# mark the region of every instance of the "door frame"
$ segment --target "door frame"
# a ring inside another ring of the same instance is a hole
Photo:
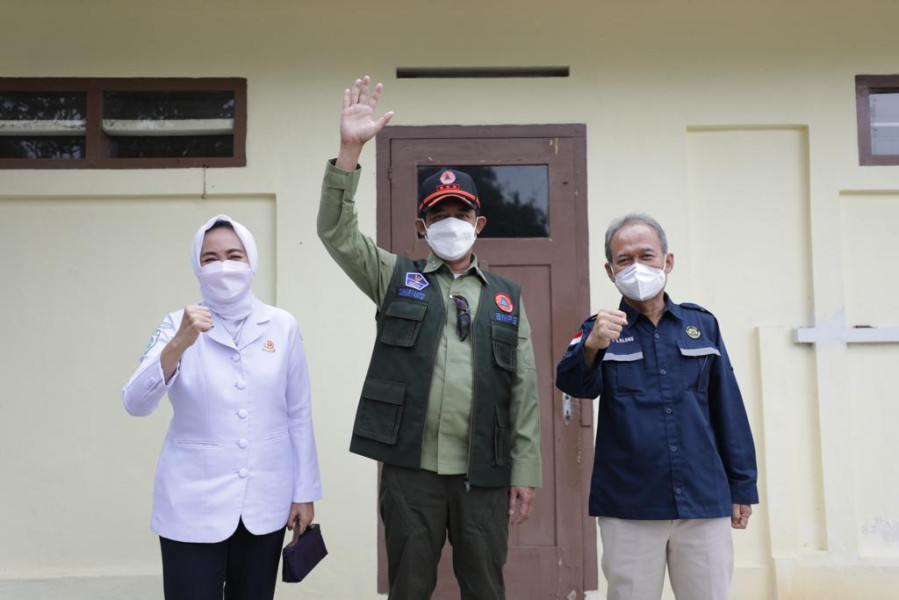
[[[392,141],[401,139],[520,138],[571,138],[574,144],[574,209],[576,217],[575,234],[575,245],[577,256],[582,258],[577,265],[575,297],[577,315],[582,318],[590,314],[589,263],[589,242],[587,209],[586,124],[553,124],[549,125],[477,125],[387,126],[376,137],[376,231],[378,247],[389,248],[393,245],[391,213],[391,186],[392,168],[390,162]],[[598,588],[598,566],[596,520],[588,515],[588,495],[582,492],[576,503],[580,510],[583,533],[583,590],[594,590]],[[592,403],[582,402],[576,404],[580,414],[575,416],[573,423],[580,426],[578,433],[578,470],[583,490],[589,490],[592,473],[594,433]],[[383,532],[379,531],[377,583],[379,593],[386,593],[388,586],[386,574],[386,555],[381,541]],[[567,504],[556,502],[557,511]],[[552,382],[557,396],[562,395]],[[565,348],[558,348],[559,357]],[[383,527],[378,520],[379,530]]]

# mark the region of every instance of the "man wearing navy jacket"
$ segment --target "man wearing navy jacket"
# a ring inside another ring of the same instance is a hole
[[[730,529],[746,529],[752,505],[758,502],[755,450],[745,408],[715,317],[699,305],[673,302],[663,290],[674,263],[662,226],[648,215],[631,214],[612,222],[605,235],[606,272],[623,296],[618,310],[601,310],[582,324],[557,367],[557,387],[575,398],[601,398],[589,506],[590,514],[598,518],[603,547],[602,568],[608,583],[608,600],[657,600],[661,596],[666,565],[675,595],[680,599],[718,600],[728,598],[733,568],[733,545]]]

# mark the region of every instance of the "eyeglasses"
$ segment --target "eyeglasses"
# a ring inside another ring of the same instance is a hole
[[[457,331],[460,340],[463,341],[469,336],[471,327],[471,318],[468,301],[463,296],[455,295],[449,296],[453,299],[456,307]]]

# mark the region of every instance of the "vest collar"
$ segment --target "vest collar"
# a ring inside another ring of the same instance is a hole
[[[431,273],[440,270],[440,268],[445,267],[451,274],[452,272],[449,266],[435,254],[431,252],[423,269],[423,273]],[[488,283],[485,275],[478,265],[478,261],[477,256],[473,254],[470,267],[462,274],[466,274],[472,272],[481,279],[484,284]]]

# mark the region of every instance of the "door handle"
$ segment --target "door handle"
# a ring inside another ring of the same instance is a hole
[[[572,398],[568,393],[563,393],[562,414],[563,420],[566,426],[572,421],[574,409],[574,404],[576,400],[579,403],[578,399]]]
[[[585,410],[584,399],[573,397],[566,393],[563,393],[562,412],[563,421],[565,425],[569,425],[574,420],[576,412],[578,416],[581,427],[588,427],[592,426],[592,410]]]

